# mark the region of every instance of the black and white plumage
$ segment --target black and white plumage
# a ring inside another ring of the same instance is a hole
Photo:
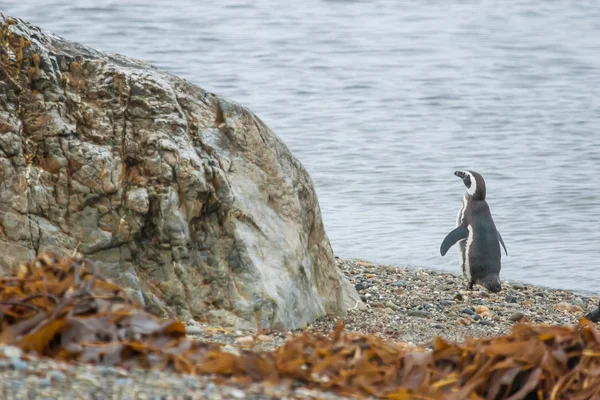
[[[503,240],[495,225],[488,205],[485,199],[486,195],[486,187],[482,175],[472,171],[455,171],[455,175],[462,179],[466,187],[466,192],[457,219],[457,227],[446,236],[441,245],[440,250],[441,256],[445,255],[449,248],[458,242],[462,271],[467,280],[467,289],[472,289],[475,283],[482,285],[492,292],[496,293],[502,290],[499,276],[501,267],[501,244],[507,254]]]

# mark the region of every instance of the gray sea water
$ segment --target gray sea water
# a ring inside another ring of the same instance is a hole
[[[292,2],[273,0],[213,1],[0,0],[0,9],[9,15],[24,18],[64,37],[107,51],[142,59],[182,77],[206,89],[246,105],[279,135],[309,171],[319,196],[325,227],[337,256],[459,272],[457,249],[453,249],[443,258],[438,254],[441,241],[454,226],[465,186],[452,173],[457,169],[473,169],[485,176],[491,212],[508,248],[509,256],[503,258],[501,278],[597,294],[600,288],[600,4],[597,0],[510,0],[502,1],[432,0],[412,1],[308,0]]]

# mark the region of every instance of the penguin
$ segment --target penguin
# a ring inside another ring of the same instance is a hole
[[[463,199],[463,204],[457,216],[457,227],[446,236],[440,247],[440,252],[443,257],[449,248],[458,242],[461,266],[464,275],[467,280],[467,290],[472,290],[475,283],[480,284],[493,293],[500,292],[502,288],[499,276],[501,268],[501,253],[500,244],[504,248],[505,254],[508,255],[503,239],[495,225],[488,205],[485,199],[486,195],[486,186],[483,178],[479,173],[472,171],[455,171],[454,175],[461,178],[467,189]]]

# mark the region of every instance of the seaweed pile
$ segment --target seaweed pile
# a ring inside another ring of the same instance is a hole
[[[328,336],[307,333],[291,337],[282,347],[270,352],[246,351],[236,354],[216,344],[193,341],[186,337],[184,325],[178,321],[162,319],[148,312],[130,300],[122,288],[106,279],[81,257],[62,258],[48,253],[18,267],[13,277],[0,278],[0,343],[15,345],[31,353],[60,360],[86,362],[130,368],[159,369],[190,374],[213,374],[240,382],[263,381],[306,385],[351,395],[396,399],[590,399],[600,397],[600,334],[589,321],[582,319],[577,326],[516,325],[510,335],[487,339],[470,339],[461,344],[447,343],[438,337],[431,350],[410,348],[372,336],[345,332],[342,323]]]

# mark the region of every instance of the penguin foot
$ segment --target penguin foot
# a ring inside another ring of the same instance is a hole
[[[474,290],[474,284],[472,283],[467,283],[466,288],[467,291],[471,291]]]

